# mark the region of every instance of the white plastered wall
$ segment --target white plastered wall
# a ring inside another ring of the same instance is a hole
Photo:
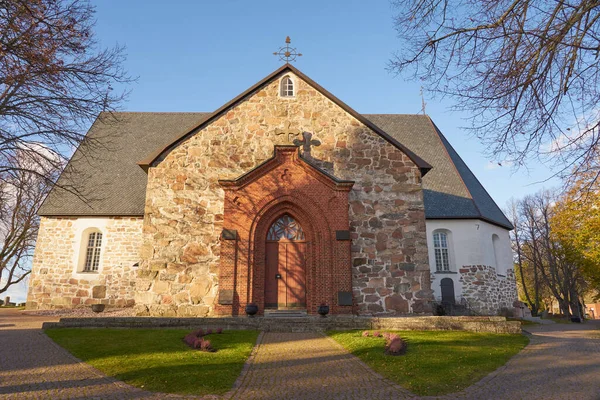
[[[495,267],[498,275],[505,276],[507,270],[513,268],[511,244],[508,230],[481,220],[468,219],[427,219],[426,226],[429,261],[432,278],[431,284],[435,299],[441,298],[440,280],[444,278],[450,278],[454,281],[455,295],[458,300],[462,295],[462,289],[459,279],[459,269],[465,266],[482,265]],[[436,273],[435,259],[433,243],[433,232],[439,229],[450,232],[449,239],[450,267],[451,273]],[[496,263],[492,238],[494,234],[498,235],[497,262]]]

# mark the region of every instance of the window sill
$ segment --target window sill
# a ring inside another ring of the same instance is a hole
[[[451,271],[436,271],[433,273],[438,274],[457,274],[457,272]]]
[[[99,274],[99,271],[77,271],[79,272],[75,272],[78,274]]]
[[[497,274],[497,276],[502,277],[506,277],[506,275],[501,274]]]

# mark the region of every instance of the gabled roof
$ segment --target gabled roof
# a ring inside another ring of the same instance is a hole
[[[292,72],[337,105],[380,136],[393,145],[402,151],[420,168],[422,175],[424,175],[432,168],[431,165],[418,156],[397,140],[384,131],[372,122],[343,102],[293,66],[287,63],[236,97],[219,108],[199,124],[191,129],[184,131],[170,143],[163,147],[158,148],[138,163],[145,170],[156,161],[165,153],[177,145],[198,130],[209,124],[231,108],[252,94],[259,89],[286,72]]]
[[[513,226],[473,173],[447,140],[428,115],[378,114],[364,115],[384,129],[398,140],[404,143],[419,155],[433,165],[433,169],[423,178],[423,188],[426,218],[431,219],[480,219],[508,229],[513,229]]]
[[[144,216],[147,175],[136,163],[153,152],[158,156],[156,149],[166,150],[217,114],[219,110],[214,113],[195,113],[123,112],[100,115],[86,135],[93,141],[97,140],[104,144],[89,151],[77,150],[59,180],[59,185],[52,190],[38,212],[43,216]],[[423,178],[425,213],[427,219],[480,219],[511,230],[511,224],[468,167],[428,116],[392,114],[358,114],[315,83],[310,83],[350,112],[355,113],[357,118],[392,143],[401,143],[407,155],[412,154],[415,160],[421,160],[421,167],[433,168]],[[291,66],[287,65],[270,75],[276,75],[288,68],[308,82],[313,82]],[[59,187],[74,185],[74,190],[67,191]]]

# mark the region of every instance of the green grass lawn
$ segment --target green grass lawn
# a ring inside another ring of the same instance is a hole
[[[230,390],[238,376],[256,341],[258,335],[257,331],[226,331],[222,334],[212,334],[207,337],[217,351],[213,353],[201,352],[187,347],[181,339],[191,330],[169,329],[97,329],[59,328],[46,330],[47,335],[78,358],[98,369],[108,375],[145,390],[170,393],[201,395],[212,394],[222,394]]]
[[[457,331],[403,331],[397,332],[408,344],[406,355],[390,356],[384,354],[384,338],[362,337],[361,332],[355,331],[333,331],[327,333],[334,339],[380,374],[419,395],[440,395],[461,391],[504,364],[514,355],[526,346],[528,339],[522,334],[494,334]]]

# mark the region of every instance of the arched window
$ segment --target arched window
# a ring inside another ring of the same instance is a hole
[[[97,272],[99,268],[102,242],[102,233],[97,230],[93,230],[87,234],[87,239],[85,253],[85,257],[83,261],[82,270],[84,272]]]
[[[494,259],[496,271],[497,274],[504,274],[504,272],[500,264],[500,239],[498,235],[494,234],[492,236],[493,251],[494,253]]]
[[[292,80],[289,76],[286,76],[282,78],[280,85],[280,96],[283,97],[293,97],[294,95],[294,84]]]
[[[434,245],[434,251],[435,257],[436,271],[441,272],[445,272],[450,271],[450,265],[448,243],[448,236],[446,232],[437,231],[433,233]]]
[[[289,215],[285,214],[275,221],[271,226],[268,232],[267,237],[267,241],[278,241],[282,239],[286,240],[301,241],[305,240],[305,236],[301,226]]]

